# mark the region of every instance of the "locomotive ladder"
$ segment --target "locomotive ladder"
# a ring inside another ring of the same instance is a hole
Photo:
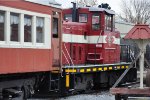
[[[58,73],[52,73],[50,76],[50,89],[51,93],[53,91],[59,91],[59,87],[61,87],[59,85],[60,77]]]

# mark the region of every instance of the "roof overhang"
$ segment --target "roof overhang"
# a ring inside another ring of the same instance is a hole
[[[145,40],[143,39],[147,40],[145,39],[150,39],[150,29],[148,25],[142,25],[144,24],[140,25],[142,24],[138,24],[134,26],[127,34],[124,38],[124,39],[128,39],[141,40]]]

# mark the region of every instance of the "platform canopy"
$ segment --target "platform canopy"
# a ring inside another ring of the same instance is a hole
[[[127,34],[124,38],[125,39],[145,39],[143,40],[147,39],[150,39],[150,29],[148,25],[144,25],[138,24],[134,26]]]

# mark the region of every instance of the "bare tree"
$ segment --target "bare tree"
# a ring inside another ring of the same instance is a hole
[[[148,22],[150,19],[150,0],[122,0],[122,4],[121,6],[122,10],[122,14],[119,14],[119,17],[123,20],[127,22],[134,23],[138,24],[136,23],[143,24],[148,23]]]
[[[98,0],[77,0],[77,4],[80,6],[94,6],[98,4]]]

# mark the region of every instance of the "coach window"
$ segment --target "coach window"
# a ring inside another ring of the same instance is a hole
[[[11,35],[10,34],[11,38],[10,36],[11,41],[13,41],[18,42],[19,40],[19,20],[20,22],[19,14],[15,13],[10,13],[10,21]]]
[[[87,17],[88,19],[87,14],[79,14],[79,22],[84,23],[88,22],[87,21]]]
[[[92,17],[92,29],[95,30],[99,30],[100,28],[100,15],[98,14],[93,14]]]
[[[64,20],[66,20],[72,22],[72,14],[65,14]]]
[[[58,38],[58,18],[53,18],[53,36],[54,38]]]
[[[36,22],[36,42],[39,43],[44,43],[44,18],[41,17],[37,17]]]
[[[0,12],[0,41],[4,41],[4,24],[5,16],[5,12],[1,11]]]
[[[26,15],[24,17],[24,42],[31,42],[32,36],[31,31],[32,33],[32,16]]]

